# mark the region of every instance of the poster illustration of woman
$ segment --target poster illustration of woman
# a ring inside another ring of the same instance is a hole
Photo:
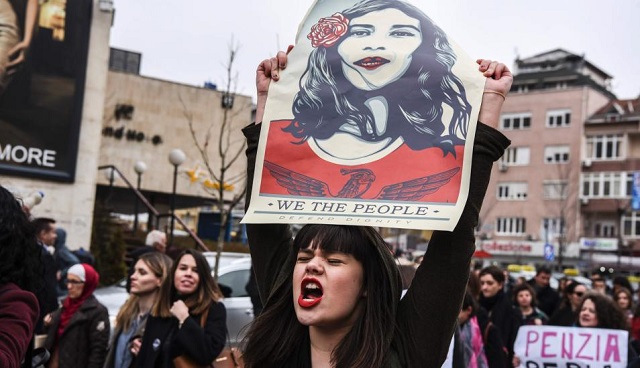
[[[469,162],[473,137],[483,82],[474,72],[463,78],[466,69],[459,67],[458,55],[444,33],[420,10],[404,1],[390,0],[367,0],[356,2],[324,0],[316,2],[303,22],[288,66],[279,84],[271,87],[265,117],[269,129],[263,128],[259,151],[262,156],[254,184],[254,198],[261,198],[260,203],[254,202],[248,212],[247,222],[257,215],[261,221],[277,222],[284,217],[301,215],[300,222],[320,222],[345,223],[361,222],[375,218],[384,226],[384,220],[412,220],[403,227],[416,228],[447,228],[457,221],[456,208],[466,200],[465,162]],[[298,211],[291,211],[291,201],[296,201]],[[343,204],[341,213],[336,211],[339,202]],[[465,60],[473,72],[473,61]]]

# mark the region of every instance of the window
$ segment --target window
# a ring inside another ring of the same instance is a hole
[[[586,140],[586,157],[595,160],[614,160],[623,158],[622,153],[623,134],[611,135],[606,135],[588,136]]]
[[[530,128],[531,124],[531,113],[518,113],[514,114],[503,114],[501,117],[501,128],[504,130],[515,130],[526,129]]]
[[[551,110],[547,112],[547,122],[546,127],[565,127],[570,125],[571,110],[566,109],[560,110]]]
[[[559,217],[555,217],[553,218],[543,218],[541,224],[541,230],[540,232],[542,240],[551,242],[557,237],[561,235],[565,231],[563,219]]]
[[[556,163],[567,163],[569,160],[569,156],[570,146],[547,146],[544,151],[545,163],[553,164]]]
[[[637,212],[633,212],[629,215],[622,216],[622,222],[623,236],[630,238],[640,238],[640,216]]]
[[[528,165],[530,161],[530,151],[529,147],[511,147],[506,150],[502,157],[501,162],[505,164],[510,166],[523,165]]]
[[[501,200],[526,200],[527,195],[528,187],[527,183],[499,183],[497,189],[497,198]]]
[[[594,235],[597,237],[616,237],[615,224],[611,222],[600,222],[595,224],[594,229]]]
[[[521,217],[513,217],[501,218],[501,217],[497,219],[496,233],[502,235],[524,235],[526,230],[526,219]]]
[[[567,198],[568,182],[563,180],[555,180],[551,181],[543,181],[543,199],[563,199]]]
[[[119,49],[111,48],[110,51],[109,65],[109,69],[115,71],[128,73],[133,74],[139,74],[142,54]]]
[[[223,285],[231,289],[231,293],[228,297],[244,297],[248,296],[245,287],[249,279],[250,275],[250,270],[246,269],[247,270],[243,270],[233,271],[229,272],[220,276],[218,280],[218,284]]]
[[[581,197],[586,198],[630,198],[632,191],[633,173],[621,172],[601,172],[597,173],[586,173],[581,176],[582,190]]]

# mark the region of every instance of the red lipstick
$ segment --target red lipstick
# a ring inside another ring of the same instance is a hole
[[[306,308],[310,308],[320,303],[322,299],[323,294],[322,285],[317,279],[313,278],[304,278],[301,283],[301,292],[298,299],[298,303],[300,307]]]
[[[368,70],[374,70],[383,65],[390,62],[389,60],[384,58],[375,56],[376,57],[367,57],[354,62],[355,65],[362,67]]]

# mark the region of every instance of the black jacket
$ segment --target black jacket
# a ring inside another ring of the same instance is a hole
[[[146,325],[139,354],[136,360],[136,367],[153,368],[173,367],[173,359],[182,355],[186,356],[198,364],[204,366],[212,363],[225,346],[227,333],[226,324],[226,310],[222,302],[217,302],[210,306],[204,328],[200,327],[200,315],[191,315],[184,322],[181,328],[178,328],[178,320],[173,317],[166,318],[149,316]]]
[[[480,300],[480,304],[488,313],[489,319],[499,331],[502,339],[509,352],[509,362],[513,357],[513,349],[518,330],[522,322],[522,316],[519,309],[513,306],[513,303],[501,289],[493,298],[486,298],[481,295]]]
[[[59,368],[102,368],[106,357],[107,347],[109,341],[110,325],[107,308],[99,303],[92,294],[80,307],[72,317],[58,341],[57,335],[62,307],[52,314],[52,324],[47,327],[47,335],[45,347],[51,352],[58,347],[58,354]]]

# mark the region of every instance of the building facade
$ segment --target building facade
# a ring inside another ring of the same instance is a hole
[[[516,60],[515,79],[509,97],[505,103],[499,127],[513,142],[495,167],[481,213],[478,231],[479,247],[493,255],[497,261],[524,263],[542,263],[572,265],[580,263],[579,239],[582,235],[580,192],[580,183],[584,121],[614,97],[609,90],[611,76],[587,61],[584,57],[559,49]]]
[[[244,192],[246,167],[244,155],[244,138],[240,130],[251,122],[252,101],[250,96],[234,95],[231,104],[225,92],[210,88],[198,87],[141,76],[137,73],[110,70],[108,74],[99,159],[99,166],[114,165],[132,184],[138,180],[134,168],[137,162],[144,162],[147,169],[141,176],[141,191],[158,210],[166,212],[169,208],[173,186],[174,167],[169,161],[169,155],[173,149],[181,149],[187,158],[178,168],[176,182],[176,208],[216,205],[211,192],[216,192],[222,165],[229,167],[225,174],[225,196],[227,200]],[[105,198],[110,195],[109,202],[120,213],[131,213],[135,197],[124,180],[116,178],[111,189],[107,175],[98,175],[98,197]],[[196,145],[196,139],[202,148],[209,141],[205,150],[213,176],[207,169],[205,161]],[[226,160],[222,160],[220,150],[226,150]]]
[[[134,195],[121,177],[114,177],[113,186],[99,166],[114,165],[134,187],[138,184],[134,164],[140,160],[147,165],[141,180],[142,192],[160,212],[167,212],[172,198],[174,166],[168,160],[169,153],[175,148],[183,150],[187,159],[178,167],[176,179],[176,208],[184,208],[215,204],[210,191],[217,191],[220,168],[223,164],[217,147],[229,146],[228,155],[224,163],[228,167],[223,187],[227,199],[244,191],[246,166],[241,128],[251,122],[252,97],[225,93],[211,87],[203,88],[139,76],[141,54],[124,50],[110,50],[109,42],[114,13],[110,1],[98,0],[91,1],[70,0],[65,3],[46,3],[41,6],[66,6],[68,19],[65,29],[48,29],[40,16],[39,43],[34,45],[44,72],[32,75],[33,83],[13,83],[32,94],[25,98],[30,104],[27,109],[7,108],[0,98],[0,185],[25,198],[36,192],[44,192],[44,199],[30,211],[34,217],[51,217],[68,233],[67,242],[71,249],[90,248],[95,202],[109,202],[109,209],[115,212],[132,213],[136,202]],[[194,140],[204,143],[208,136],[210,141],[207,151],[213,174],[208,172]],[[47,139],[63,148],[72,147],[64,156],[47,145]],[[66,77],[70,70],[79,75],[76,81]],[[42,100],[50,105],[48,110],[37,106]],[[78,40],[78,49],[63,46]],[[51,70],[59,71],[60,76],[50,77]],[[55,58],[46,58],[56,51]],[[193,135],[189,127],[190,120],[193,127]],[[223,122],[227,122],[222,135]]]
[[[639,270],[640,260],[635,260],[631,257],[640,255],[640,199],[638,189],[640,185],[640,98],[623,100],[612,100],[585,121],[584,151],[580,184],[580,200],[584,233],[580,241],[583,258],[588,259],[591,263],[624,270]]]

